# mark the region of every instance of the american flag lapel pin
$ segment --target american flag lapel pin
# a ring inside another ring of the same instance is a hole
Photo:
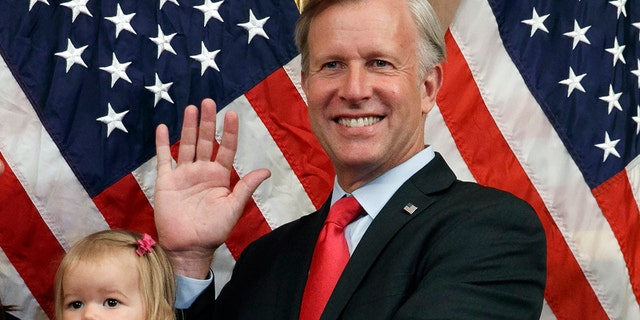
[[[411,203],[409,203],[402,209],[409,214],[413,214],[417,209],[417,207]]]

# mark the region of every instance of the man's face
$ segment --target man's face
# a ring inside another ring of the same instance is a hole
[[[303,76],[303,88],[308,100],[310,121],[315,134],[331,158],[337,173],[340,185],[348,192],[354,190],[411,157],[424,148],[424,123],[427,112],[432,108],[441,80],[441,65],[429,70],[421,80],[417,53],[418,33],[404,1],[392,0],[367,0],[354,3],[336,5],[325,10],[312,21],[308,37],[309,49],[309,70]]]

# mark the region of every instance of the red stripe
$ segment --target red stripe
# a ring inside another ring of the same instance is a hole
[[[264,217],[251,198],[245,207],[244,212],[225,243],[235,260],[237,260],[242,251],[252,242],[261,236],[271,231],[270,227],[267,223]],[[236,172],[233,172],[231,179],[232,185],[235,185],[239,178]]]
[[[628,269],[632,288],[637,300],[640,302],[640,213],[625,169],[623,171],[603,183],[592,191],[594,195],[612,229],[619,244]]]
[[[519,197],[528,201],[537,212],[544,227],[547,239],[547,284],[545,292],[545,299],[558,319],[608,319],[596,296],[539,195],[503,137],[486,107],[467,64],[451,34],[447,33],[446,38],[448,57],[445,66],[444,84],[438,96],[438,105],[462,156],[477,181],[482,184],[509,191]]]
[[[47,314],[49,318],[53,318],[53,287],[55,275],[59,261],[65,252],[53,235],[10,168],[6,167],[4,173],[0,178],[0,216],[6,217],[0,220],[0,245],[14,267],[18,272],[36,300]],[[7,304],[12,301],[3,301]]]
[[[111,229],[122,229],[141,233],[144,232],[149,233],[152,237],[157,238],[154,221],[153,210],[146,196],[142,191],[139,185],[132,174],[128,174],[111,186],[93,198],[94,203],[102,214],[109,225]]]
[[[317,141],[312,131],[308,120],[307,107],[284,69],[280,68],[245,94],[251,104],[278,146],[302,185],[315,207],[319,208],[326,200],[332,188],[334,173],[333,168],[328,157]]]
[[[242,216],[239,220],[236,226],[232,231],[226,243],[227,247],[231,253],[235,260],[237,260],[242,251],[252,242],[271,231],[271,229],[265,220],[264,217],[253,201],[249,201]]]

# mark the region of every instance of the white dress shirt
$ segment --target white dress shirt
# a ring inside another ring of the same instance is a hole
[[[432,148],[429,146],[403,163],[397,166],[358,189],[353,191],[351,195],[355,197],[367,214],[355,220],[345,227],[345,235],[350,254],[355,250],[355,248],[374,219],[393,195],[399,189],[401,185],[434,158],[435,154]],[[331,202],[332,205],[346,194],[335,179]]]

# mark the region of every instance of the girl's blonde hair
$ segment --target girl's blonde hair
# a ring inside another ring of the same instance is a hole
[[[99,261],[107,257],[123,254],[134,255],[136,259],[140,282],[139,287],[144,299],[146,318],[154,320],[175,320],[174,306],[176,290],[176,284],[172,266],[165,252],[159,245],[155,245],[146,253],[141,256],[135,253],[138,246],[138,240],[143,239],[141,234],[118,230],[104,230],[87,236],[78,242],[66,253],[57,270],[55,281],[55,309],[56,319],[62,319],[64,289],[62,285],[66,271],[80,262],[92,262]]]

